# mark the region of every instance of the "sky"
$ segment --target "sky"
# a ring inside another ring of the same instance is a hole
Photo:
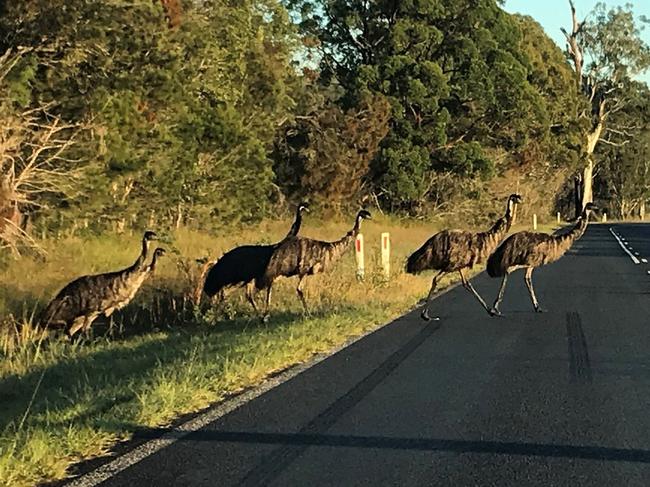
[[[506,0],[504,8],[509,12],[529,15],[538,21],[543,27],[548,35],[564,49],[565,45],[565,39],[559,28],[564,27],[570,31],[571,27],[571,14],[568,0]],[[603,2],[609,7],[623,6],[627,3],[631,3],[636,17],[644,15],[650,18],[650,0],[607,0]],[[574,0],[578,18],[581,22],[593,9],[600,0]],[[642,32],[642,38],[650,45],[650,26]],[[650,71],[638,77],[650,84]]]

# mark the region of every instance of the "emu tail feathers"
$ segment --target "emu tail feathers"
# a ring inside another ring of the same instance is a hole
[[[417,274],[427,269],[428,269],[426,246],[424,246],[412,253],[408,258],[406,265],[406,272],[410,274]]]
[[[506,250],[506,241],[499,246],[488,258],[486,268],[487,272],[490,277],[499,277],[505,275],[507,270],[507,266],[504,258]]]
[[[66,315],[63,309],[68,303],[69,296],[58,297],[58,296],[49,302],[45,309],[43,309],[38,317],[37,322],[41,327],[48,327],[61,325],[61,322],[66,320],[62,315]]]
[[[224,283],[219,278],[219,273],[216,265],[212,265],[208,272],[206,274],[204,283],[203,287],[203,291],[207,296],[211,297],[216,295],[222,288]]]

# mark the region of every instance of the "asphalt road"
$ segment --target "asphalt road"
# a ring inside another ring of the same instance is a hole
[[[204,428],[181,439],[102,483],[107,486],[344,486],[585,485],[650,485],[650,266],[639,259],[650,258],[650,225],[592,225],[564,258],[535,272],[533,279],[544,314],[533,314],[521,271],[512,274],[502,307],[504,318],[490,318],[469,293],[459,287],[435,300],[432,310],[442,321],[422,323],[416,310]],[[489,303],[493,300],[500,282],[481,274],[472,282]],[[636,265],[609,230],[611,226],[632,255],[638,252]]]

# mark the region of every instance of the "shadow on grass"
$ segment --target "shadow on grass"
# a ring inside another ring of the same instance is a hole
[[[111,410],[131,402],[137,407],[137,391],[143,390],[155,380],[157,370],[177,364],[180,368],[192,361],[192,352],[199,343],[203,361],[214,360],[211,366],[218,368],[228,360],[229,352],[243,346],[259,331],[285,328],[304,318],[318,320],[332,315],[355,311],[354,306],[338,306],[332,311],[323,307],[305,316],[302,312],[284,311],[273,313],[266,324],[255,316],[242,316],[232,320],[214,322],[214,326],[206,326],[192,322],[182,327],[172,327],[160,336],[138,335],[138,331],[131,329],[116,340],[109,340],[107,335],[88,339],[80,338],[76,350],[62,338],[51,340],[47,352],[55,355],[57,361],[45,366],[32,368],[27,374],[9,375],[0,380],[0,395],[3,404],[0,413],[0,432],[10,436],[28,410],[27,426],[55,429],[72,425],[85,426],[116,434],[122,434],[141,427],[130,413],[123,414],[125,421],[119,420],[120,412],[111,416]],[[101,326],[92,332],[101,333]]]

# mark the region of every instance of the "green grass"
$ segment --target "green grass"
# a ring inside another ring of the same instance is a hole
[[[304,315],[294,292],[295,279],[280,281],[275,292],[270,323],[261,324],[245,303],[241,291],[231,291],[226,310],[207,309],[199,314],[186,298],[197,284],[200,270],[194,259],[210,254],[213,259],[234,245],[250,242],[272,242],[282,237],[288,222],[266,222],[254,231],[241,232],[235,237],[216,238],[202,233],[181,231],[169,236],[164,246],[173,251],[154,278],[116,320],[114,326],[98,322],[91,337],[69,342],[61,337],[39,331],[29,325],[31,315],[66,282],[80,274],[103,271],[131,263],[138,251],[138,237],[70,238],[44,244],[49,256],[45,262],[27,258],[5,265],[5,279],[0,286],[0,383],[0,485],[30,485],[44,481],[65,478],[71,463],[107,453],[116,441],[128,439],[136,429],[165,425],[181,414],[195,411],[264,380],[270,374],[329,350],[408,311],[428,290],[430,276],[406,276],[401,270],[406,257],[436,230],[432,225],[394,222],[380,219],[364,226],[367,277],[363,283],[355,280],[353,252],[347,253],[334,271],[308,279],[306,289],[312,313]],[[391,231],[393,277],[385,283],[379,269],[379,233]],[[331,240],[343,234],[348,225],[330,223],[319,226],[307,224],[302,234]]]

